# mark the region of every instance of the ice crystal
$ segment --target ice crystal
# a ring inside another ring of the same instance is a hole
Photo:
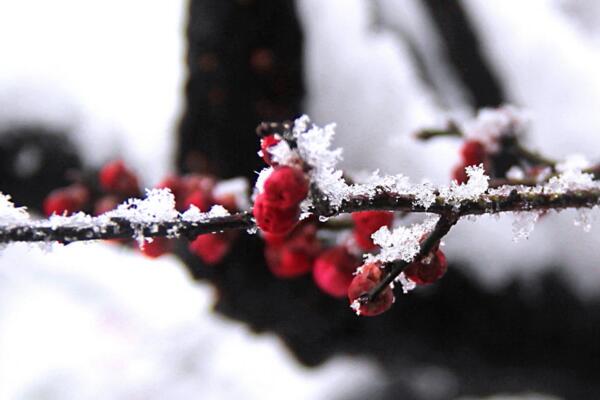
[[[469,179],[466,183],[458,184],[456,181],[452,181],[449,187],[443,188],[440,189],[440,194],[449,202],[458,203],[463,200],[474,200],[476,199],[487,191],[489,187],[489,176],[486,175],[482,164],[475,166],[470,166],[466,167],[466,172]]]
[[[574,225],[580,227],[585,231],[583,232],[590,232],[592,227],[593,216],[591,210],[587,209],[581,209],[577,211],[577,216],[574,221]]]
[[[273,171],[273,167],[266,167],[268,168],[263,168],[258,175],[257,182],[256,180],[255,188],[257,193],[260,194],[264,191],[264,185],[266,181]]]
[[[410,291],[414,290],[416,287],[416,283],[406,276],[404,272],[401,272],[395,280],[401,284],[403,293],[406,294]]]
[[[528,239],[530,234],[535,229],[535,224],[539,218],[539,213],[535,212],[517,212],[512,216],[514,217],[512,226],[513,234],[513,241],[517,242],[523,239]]]
[[[281,165],[291,165],[295,163],[298,158],[298,155],[296,151],[291,149],[289,145],[286,140],[281,140],[276,144],[268,148],[267,150],[271,155],[274,162]]]

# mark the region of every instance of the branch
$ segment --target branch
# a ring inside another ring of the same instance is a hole
[[[251,229],[255,226],[250,213],[245,212],[227,216],[209,218],[203,221],[191,221],[185,220],[180,216],[173,220],[158,221],[143,223],[133,222],[125,218],[105,218],[97,217],[85,222],[58,224],[48,220],[37,222],[33,221],[27,224],[13,224],[0,226],[0,243],[19,242],[41,242],[56,241],[66,244],[77,241],[84,241],[104,239],[118,239],[148,237],[172,237],[183,236],[190,239],[202,234],[219,232],[224,230]]]
[[[436,244],[441,240],[458,221],[460,217],[459,213],[449,212],[441,216],[433,230],[422,243],[419,251],[413,260],[409,262],[401,260],[391,263],[386,266],[389,270],[380,282],[368,292],[357,299],[360,303],[365,304],[374,300],[385,290],[408,265],[414,262],[417,262],[431,253]]]

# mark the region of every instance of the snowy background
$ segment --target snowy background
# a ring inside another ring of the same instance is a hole
[[[191,398],[278,398],[317,399],[343,398],[378,385],[379,366],[362,357],[336,357],[316,369],[300,367],[275,335],[251,333],[241,324],[210,312],[215,296],[210,286],[190,281],[180,260],[170,256],[152,262],[135,253],[107,244],[72,245],[47,254],[14,245],[0,255],[0,399]],[[0,2],[0,128],[35,122],[68,130],[86,162],[96,165],[118,156],[134,167],[148,187],[173,168],[174,136],[183,98],[186,2],[105,1],[92,3],[72,0]],[[305,36],[306,110],[318,123],[337,122],[337,144],[345,148],[345,167],[356,170],[380,168],[384,172],[401,172],[414,178],[445,182],[458,158],[457,143],[446,139],[429,144],[415,143],[409,135],[420,127],[441,124],[448,115],[464,118],[472,115],[469,95],[441,49],[440,38],[421,2],[414,0],[299,0],[297,6]],[[578,151],[597,161],[600,124],[600,78],[600,4],[593,0],[505,1],[466,0],[462,2],[509,101],[530,111],[533,121],[528,143],[557,158]],[[464,268],[493,291],[514,277],[533,283],[538,272],[556,265],[569,265],[562,273],[578,296],[594,299],[600,279],[598,227],[588,234],[573,225],[574,213],[544,217],[528,241],[512,243],[511,216],[461,224],[446,242],[449,259],[464,261]],[[414,379],[414,389],[426,398],[444,398],[454,387],[451,372],[437,370]],[[446,389],[432,395],[428,379]],[[423,81],[421,67],[426,69],[433,83]],[[413,52],[420,53],[421,66],[414,61]]]

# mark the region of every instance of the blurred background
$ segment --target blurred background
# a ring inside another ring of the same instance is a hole
[[[253,180],[261,166],[254,129],[259,122],[292,119],[306,112],[319,124],[337,122],[336,145],[344,148],[343,168],[355,172],[378,169],[444,184],[458,160],[458,142],[448,139],[419,144],[411,138],[417,128],[442,125],[447,118],[471,118],[477,109],[511,103],[528,110],[532,121],[526,143],[557,159],[576,152],[598,162],[600,138],[600,2],[589,0],[461,0],[192,0],[150,1],[0,0],[0,190],[35,213],[50,190],[66,184],[72,171],[94,171],[110,159],[121,158],[135,171],[144,187],[152,187],[168,173],[208,172],[223,178],[243,176]],[[151,260],[130,249],[103,243],[75,244],[46,253],[17,244],[0,254],[0,399],[276,399],[600,399],[600,265],[598,227],[587,233],[572,223],[577,213],[566,212],[541,219],[529,240],[513,243],[511,215],[462,223],[445,240],[450,269],[440,283],[399,296],[392,310],[377,318],[356,318],[344,300],[331,299],[315,288],[310,279],[278,280],[265,268],[260,238],[242,234],[221,266],[208,267],[184,251]]]

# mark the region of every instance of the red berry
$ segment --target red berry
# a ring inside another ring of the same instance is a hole
[[[137,177],[127,168],[122,160],[117,160],[108,163],[103,166],[99,173],[99,178],[100,184],[103,190],[127,196],[133,196],[139,194],[139,189]]]
[[[465,166],[478,165],[484,162],[486,153],[484,145],[480,142],[475,140],[467,140],[463,145],[461,149],[461,153],[463,161]]]
[[[313,263],[313,257],[301,249],[296,248],[285,244],[281,246],[271,246],[267,245],[265,249],[265,259],[268,267],[273,274],[279,278],[293,278],[304,274],[310,271]]]
[[[212,205],[212,200],[209,194],[199,189],[197,189],[192,192],[186,196],[181,205],[183,210],[189,209],[191,205],[196,206],[200,211],[205,212],[209,210]]]
[[[198,236],[196,239],[189,243],[189,250],[200,258],[206,265],[215,265],[222,261],[228,252],[230,247],[230,242],[225,234],[219,233],[213,233],[211,234],[206,234]]]
[[[349,286],[353,279],[353,273],[359,267],[360,263],[357,259],[350,254],[345,247],[339,246],[327,250],[320,255],[315,262],[313,273],[313,278],[318,287],[324,292],[333,297],[343,297],[347,294]]]
[[[261,155],[264,161],[269,165],[273,165],[272,155],[269,153],[268,149],[281,141],[281,138],[277,135],[273,134],[273,135],[266,136],[261,139]]]
[[[231,194],[226,194],[215,198],[214,201],[217,204],[221,205],[231,213],[234,213],[238,211],[238,207],[237,202],[235,195]]]
[[[287,208],[279,208],[266,200],[264,193],[256,197],[253,208],[253,214],[259,228],[267,233],[279,235],[285,234],[292,230],[298,221],[300,210],[298,206]]]
[[[141,248],[142,253],[148,257],[153,258],[157,258],[167,253],[171,250],[171,242],[169,239],[162,237],[155,237],[152,242],[145,242],[143,248]]]
[[[363,266],[360,273],[354,277],[348,290],[348,297],[351,305],[360,297],[375,287],[381,280],[383,274],[378,264],[372,263]],[[394,294],[389,286],[375,299],[363,304],[358,304],[357,313],[362,316],[375,316],[380,314],[389,309],[394,301]]]
[[[466,173],[465,169],[465,165],[459,165],[455,167],[453,171],[452,178],[457,181],[458,184],[466,183],[468,180],[468,176]]]
[[[113,195],[106,195],[97,200],[94,207],[94,211],[95,215],[99,215],[115,209],[120,203],[119,198]]]
[[[79,184],[74,184],[67,187],[54,190],[44,199],[43,208],[45,214],[49,216],[53,214],[61,215],[66,214],[70,214],[74,212],[82,210],[85,206],[89,199],[89,192],[87,188]]]
[[[282,208],[288,208],[296,206],[308,195],[308,182],[303,172],[297,168],[286,166],[282,166],[276,168],[265,181],[264,186],[264,193],[266,200]]]
[[[442,277],[447,270],[447,261],[443,252],[438,249],[433,255],[418,262],[414,262],[407,267],[404,271],[405,276],[417,284],[422,285],[433,283]]]
[[[355,223],[355,228],[353,234],[357,245],[364,251],[369,251],[373,250],[377,247],[373,242],[371,235],[383,226],[390,227],[393,221],[393,213],[385,211],[364,211],[352,213],[352,218]]]

